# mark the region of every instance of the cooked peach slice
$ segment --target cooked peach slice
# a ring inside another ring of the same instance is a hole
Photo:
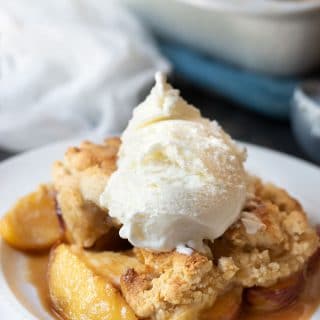
[[[105,319],[132,320],[137,319],[129,306],[118,292],[107,279],[97,274],[88,267],[84,261],[74,252],[70,246],[62,244],[52,250],[50,257],[48,272],[49,293],[54,307],[57,313],[67,320],[80,320],[84,319],[97,320]]]
[[[82,260],[97,274],[108,279],[115,287],[120,288],[120,279],[121,275],[125,274],[128,269],[134,269],[137,271],[142,272],[145,270],[145,266],[136,258],[130,250],[121,252],[122,253],[108,251],[102,252],[95,252],[87,251],[77,248],[78,256],[79,254]]]
[[[318,248],[310,258],[309,258],[307,270],[308,273],[312,273],[318,269],[319,268],[320,260],[320,247],[318,247]],[[317,235],[320,237],[320,225],[317,225],[316,228]]]
[[[287,306],[296,300],[302,289],[304,280],[303,272],[301,271],[285,279],[281,280],[273,286],[264,288],[265,287],[257,287],[251,288],[246,290],[246,300],[250,306],[257,310],[266,311],[275,311]]]
[[[320,261],[320,248],[318,248],[313,255],[309,258],[307,270],[308,273],[312,273],[316,271],[319,267]]]
[[[201,316],[201,320],[236,320],[240,312],[242,301],[242,288],[235,288],[230,290],[224,294],[218,297],[214,305]]]
[[[37,251],[48,249],[58,240],[62,237],[63,232],[56,214],[54,192],[51,186],[45,185],[41,185],[36,191],[25,196],[20,199],[11,210],[10,209],[0,221],[0,233],[4,240],[10,245],[20,250]]]

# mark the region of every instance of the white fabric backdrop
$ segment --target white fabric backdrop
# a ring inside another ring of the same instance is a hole
[[[145,31],[132,15],[111,1],[95,0],[0,0],[0,147],[16,150],[22,150],[57,140],[80,135],[84,135],[97,139],[102,138],[105,134],[122,130],[130,117],[132,109],[138,102],[139,94],[151,84],[156,70],[169,71],[169,64],[159,54],[152,41]]]

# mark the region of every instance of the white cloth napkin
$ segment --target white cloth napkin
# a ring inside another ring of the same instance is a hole
[[[169,64],[161,57],[150,38],[133,16],[112,1],[92,0],[0,0],[0,147],[18,151],[61,139],[77,136],[88,136],[94,139],[99,139],[111,132],[119,132],[125,127],[131,115],[132,109],[139,101],[139,96],[152,82],[156,70],[169,71]]]

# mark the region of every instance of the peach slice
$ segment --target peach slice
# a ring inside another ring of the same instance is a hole
[[[320,261],[320,247],[318,247],[318,248],[310,258],[309,258],[307,270],[308,274],[315,272],[319,267]],[[320,225],[317,225],[316,227],[316,231],[319,238],[320,236]]]
[[[90,269],[80,256],[73,252],[72,247],[62,244],[51,251],[48,273],[49,292],[54,308],[58,314],[67,320],[79,320],[83,319],[98,320],[104,319],[109,320],[117,319],[118,320],[137,320],[137,319],[130,307],[122,297],[118,290],[114,288],[108,279],[96,274],[93,270]]]
[[[246,300],[251,307],[257,310],[266,311],[275,311],[283,308],[287,306],[296,300],[301,291],[303,287],[304,279],[303,273],[302,271],[280,281],[273,286],[264,288],[265,287],[254,287],[246,290]]]
[[[137,271],[142,272],[145,270],[145,266],[133,255],[132,251],[124,251],[120,253],[116,252],[107,251],[101,252],[95,252],[87,251],[77,248],[76,247],[77,253],[84,262],[97,274],[109,280],[116,288],[120,288],[120,279],[121,275],[125,274],[127,270],[132,268]]]
[[[308,274],[315,272],[319,267],[320,261],[320,248],[318,248],[315,252],[309,259],[307,269]]]
[[[48,249],[63,236],[63,231],[60,225],[59,220],[56,214],[54,190],[50,185],[41,185],[36,191],[21,198],[15,205],[0,221],[0,233],[4,240],[10,245],[20,250],[33,251],[39,251]]]
[[[233,320],[237,319],[241,309],[242,299],[242,288],[235,288],[230,290],[224,294],[218,297],[216,301],[212,307],[201,315],[200,320]]]

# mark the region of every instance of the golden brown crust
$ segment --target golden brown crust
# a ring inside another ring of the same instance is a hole
[[[98,206],[99,200],[99,196],[103,190],[109,177],[116,167],[116,158],[120,141],[118,138],[112,138],[99,145],[88,142],[84,142],[78,147],[69,148],[66,153],[63,162],[57,161],[53,167],[53,179],[55,188],[57,192],[57,199],[66,225],[68,238],[73,242],[84,247],[89,247],[93,245],[97,239],[106,234],[113,224],[106,211],[102,209]]]
[[[82,142],[79,147],[70,147],[65,154],[65,163],[69,170],[74,171],[84,171],[84,170],[95,166],[101,169],[101,171],[109,175],[116,169],[116,160],[117,154],[120,144],[120,139],[116,137],[107,139],[101,144],[95,144],[91,142],[87,141]]]
[[[166,319],[195,319],[198,312],[212,305],[217,296],[228,284],[228,280],[224,279],[221,270],[212,263],[214,262],[202,255],[196,252],[189,256],[178,253],[174,251],[167,253],[158,253],[142,249],[134,249],[136,255],[148,268],[146,272],[138,272],[133,269],[129,269],[121,278],[121,289],[124,296],[127,301],[139,317],[148,317],[159,320]]]
[[[255,194],[254,198],[248,199],[244,210],[254,215],[260,220],[264,227],[260,229],[254,234],[248,234],[244,225],[241,219],[230,228],[227,231],[219,240],[215,242],[215,245],[222,245],[228,249],[227,254],[231,257],[239,269],[234,280],[245,287],[257,286],[270,286],[280,279],[288,276],[302,269],[307,261],[319,246],[319,239],[314,229],[309,224],[306,215],[301,206],[296,200],[289,196],[287,192],[271,184],[262,184],[258,179],[255,183]]]

